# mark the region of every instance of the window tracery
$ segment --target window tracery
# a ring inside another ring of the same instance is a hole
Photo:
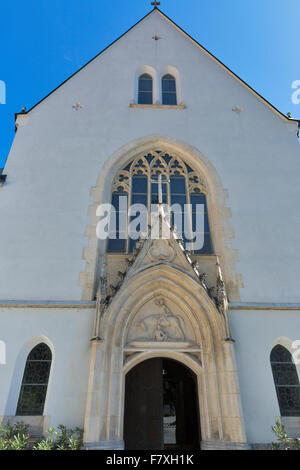
[[[281,416],[300,416],[300,387],[298,375],[295,364],[293,361],[291,353],[281,345],[277,345],[273,349],[270,356],[272,371],[278,399]]]
[[[130,205],[139,203],[144,205],[150,210],[152,204],[158,204],[158,181],[159,174],[162,178],[162,187],[163,203],[170,205],[179,204],[183,211],[185,208],[185,204],[189,205],[189,212],[182,220],[182,228],[188,224],[190,232],[195,232],[196,227],[195,223],[198,212],[197,208],[201,204],[203,208],[204,216],[204,227],[202,228],[204,236],[204,245],[201,250],[194,250],[195,253],[212,253],[212,247],[209,224],[209,219],[206,196],[207,194],[207,187],[206,182],[202,175],[193,169],[179,157],[160,150],[157,150],[145,155],[140,155],[134,159],[119,171],[113,183],[112,194],[112,204],[115,208],[118,216],[120,210],[125,211],[119,207],[119,196],[125,197],[128,211]],[[133,240],[128,240],[129,237],[117,226],[117,235],[116,239],[109,239],[108,246],[108,251],[113,252],[132,252],[135,244]],[[183,236],[185,244],[189,238]],[[125,237],[124,241],[121,236]]]
[[[26,415],[31,416],[38,415],[42,417],[45,403],[52,358],[52,354],[48,346],[44,343],[40,343],[28,354],[22,382],[18,403],[16,414],[18,416]]]

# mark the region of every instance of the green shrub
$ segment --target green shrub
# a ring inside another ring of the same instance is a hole
[[[83,430],[79,428],[69,429],[65,426],[59,425],[57,429],[51,428],[47,431],[48,437],[40,440],[33,445],[29,440],[30,437],[28,432],[29,426],[21,422],[11,425],[9,421],[6,425],[0,425],[0,450],[24,450],[28,449],[37,450],[79,450],[83,448]]]
[[[79,428],[69,429],[63,425],[59,425],[56,432],[52,427],[48,431],[48,437],[42,440],[36,444],[33,448],[33,450],[78,450],[82,449],[83,445],[83,430]]]
[[[277,420],[275,425],[272,426],[272,431],[276,434],[278,441],[279,442],[273,443],[272,444],[272,450],[300,450],[300,439],[289,438],[285,430],[285,426],[281,424],[279,420]]]
[[[12,426],[9,422],[4,425],[2,423],[0,426],[0,450],[23,450],[27,448],[28,444],[29,436],[28,432],[29,426],[23,423],[19,422]]]

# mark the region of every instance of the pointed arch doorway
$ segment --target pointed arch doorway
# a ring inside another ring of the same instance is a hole
[[[125,381],[124,439],[125,443],[125,449],[129,450],[200,449],[200,429],[197,384],[196,375],[184,365],[174,360],[159,357],[142,361],[127,373]]]

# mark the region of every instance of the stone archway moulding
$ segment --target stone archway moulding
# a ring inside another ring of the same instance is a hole
[[[184,364],[194,372],[197,378],[201,431],[204,441],[240,444],[244,446],[245,438],[232,346],[224,340],[224,330],[221,316],[204,289],[187,274],[163,263],[148,268],[127,280],[116,294],[103,316],[100,328],[103,341],[92,343],[92,354],[85,426],[85,441],[88,447],[93,448],[103,445],[121,443],[123,436],[123,424],[125,381],[125,374],[139,362],[152,357],[168,357]],[[155,349],[163,343],[147,346],[145,350],[129,352],[125,348],[131,326],[144,305],[158,297],[166,299],[167,304],[175,302],[182,315],[192,325],[195,343],[199,348],[190,352],[188,348],[177,351],[173,343],[164,343],[161,349]]]
[[[130,160],[142,153],[146,153],[156,149],[177,154],[206,178],[208,189],[207,197],[210,216],[212,223],[212,234],[215,253],[219,258],[228,294],[232,302],[240,300],[239,290],[243,285],[241,275],[236,273],[235,264],[238,259],[238,251],[232,248],[232,239],[235,234],[228,221],[231,216],[231,211],[226,205],[227,191],[223,189],[221,181],[216,169],[206,157],[196,148],[186,143],[165,135],[153,134],[135,140],[122,147],[107,159],[100,171],[97,179],[96,186],[91,188],[91,195],[93,199],[93,203],[89,208],[90,223],[87,227],[85,233],[88,238],[88,246],[83,249],[83,258],[86,262],[86,269],[80,275],[79,283],[82,287],[82,300],[93,300],[97,289],[97,282],[106,245],[96,237],[96,228],[98,220],[96,213],[98,205],[102,203],[110,203],[112,183],[117,171]]]

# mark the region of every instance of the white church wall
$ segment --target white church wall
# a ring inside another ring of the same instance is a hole
[[[300,230],[300,220],[298,216],[300,149],[296,136],[296,126],[285,122],[255,97],[156,12],[155,12],[41,103],[26,116],[27,124],[19,126],[4,173],[8,175],[6,184],[0,190],[0,211],[2,223],[0,229],[0,299],[16,299],[80,300],[82,293],[78,278],[86,266],[81,253],[88,242],[85,229],[89,222],[88,207],[91,203],[90,193],[105,162],[117,149],[141,137],[153,134],[161,134],[186,142],[200,150],[214,165],[229,196],[227,203],[232,212],[231,224],[236,234],[232,244],[239,254],[238,272],[242,274],[245,287],[241,292],[241,301],[290,302],[300,301],[300,292],[298,288],[299,266],[298,234]],[[135,99],[136,73],[145,65],[153,67],[159,77],[167,67],[176,67],[180,76],[182,100],[187,109],[145,109],[130,108],[130,102]],[[239,115],[231,110],[237,105],[244,109]],[[76,111],[72,106],[79,101],[84,106]],[[155,33],[162,38],[157,41],[152,39]]]
[[[24,305],[24,307],[14,308],[0,308],[0,337],[6,346],[6,364],[0,365],[0,417],[15,416],[26,360],[31,349],[41,342],[45,342],[50,348],[53,355],[44,413],[47,425],[52,426],[63,424],[71,427],[76,426],[83,427],[90,359],[90,344],[89,339],[91,338],[94,318],[94,310],[90,308],[31,308]]]
[[[280,414],[270,361],[270,352],[276,344],[281,344],[293,353],[291,346],[293,342],[300,339],[300,318],[299,311],[285,310],[231,310],[230,317],[232,335],[235,340],[235,353],[247,437],[248,443],[268,443],[276,441],[276,437],[271,428]],[[292,418],[288,420],[283,419],[284,424],[288,424],[287,431],[293,433],[296,427],[299,438],[299,418]],[[300,367],[298,363],[297,368],[300,378]]]

